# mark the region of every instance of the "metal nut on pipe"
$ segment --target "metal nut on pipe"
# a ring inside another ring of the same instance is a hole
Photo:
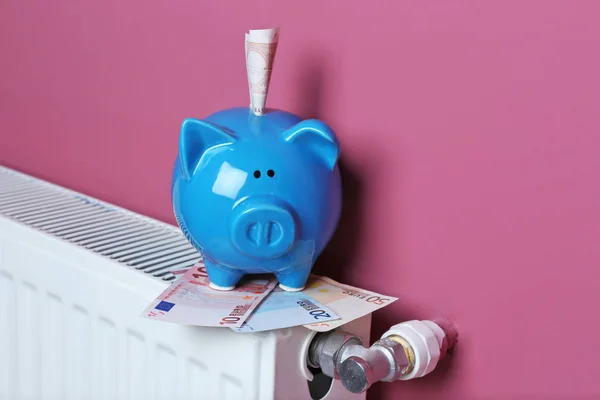
[[[363,348],[361,339],[355,335],[342,331],[333,331],[317,335],[311,344],[309,355],[308,364],[313,367],[320,368],[325,375],[335,379],[339,379],[338,369],[336,364],[340,364],[341,354],[345,352],[350,347],[355,346]]]
[[[376,342],[368,349],[364,349],[360,355],[350,355],[342,362],[339,371],[340,379],[345,388],[352,393],[361,393],[365,391],[373,384],[379,381],[385,381],[390,382],[398,379],[406,370],[410,368],[410,362],[406,355],[406,351],[400,343],[386,338]]]

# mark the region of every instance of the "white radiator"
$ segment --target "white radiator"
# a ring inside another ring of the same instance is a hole
[[[306,366],[307,347],[315,332],[302,327],[263,333],[240,334],[227,329],[191,327],[159,322],[140,317],[140,312],[176,277],[170,272],[189,267],[200,258],[177,228],[148,218],[0,166],[0,400],[34,399],[244,399],[311,399],[308,378],[312,377]],[[312,380],[313,389],[326,399],[364,399],[366,395],[349,393],[339,381],[326,378]],[[370,315],[343,326],[369,343]]]

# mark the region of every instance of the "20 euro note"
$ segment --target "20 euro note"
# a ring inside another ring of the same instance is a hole
[[[287,292],[279,288],[275,288],[261,303],[245,322],[241,327],[231,327],[234,331],[241,332],[258,332],[308,324],[315,322],[323,322],[335,320],[340,318],[337,314],[327,307],[311,298],[303,292]]]
[[[349,322],[371,313],[392,303],[399,298],[384,295],[337,282],[327,277],[311,275],[305,289],[302,292],[329,308],[340,316],[338,320],[323,322],[317,322],[303,325],[309,329],[320,332],[328,331],[336,328]]]
[[[219,327],[240,327],[260,303],[275,287],[278,281],[274,278],[257,276],[245,279],[232,291],[219,291],[209,287],[209,280],[204,266],[200,263],[188,270],[165,290],[146,308],[142,315],[147,318],[180,324]]]

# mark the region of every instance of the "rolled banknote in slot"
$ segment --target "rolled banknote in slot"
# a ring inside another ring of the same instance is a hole
[[[279,27],[267,29],[251,30],[245,36],[245,45],[246,65],[249,88],[250,102],[250,107],[255,115],[259,116],[264,115],[268,91],[274,60],[279,38]]]

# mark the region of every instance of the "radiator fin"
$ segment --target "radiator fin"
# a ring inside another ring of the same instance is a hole
[[[52,399],[61,399],[65,398],[65,384],[64,380],[65,372],[65,338],[64,305],[63,300],[59,295],[52,293],[47,293],[43,313],[38,313],[42,321],[41,337],[42,359],[42,371],[54,371],[54,374],[42,374],[41,390],[45,397]]]
[[[190,398],[197,399],[207,398],[207,388],[210,388],[207,366],[195,359],[188,359],[186,365],[186,378],[187,392],[190,396]]]
[[[148,395],[146,383],[147,381],[147,366],[148,362],[146,352],[146,345],[144,337],[139,333],[131,331],[128,331],[126,340],[127,344],[126,369],[128,376],[126,380],[128,386],[127,391],[128,399],[144,398]]]
[[[11,399],[15,397],[15,382],[16,363],[15,352],[16,338],[14,334],[15,330],[10,328],[15,326],[16,316],[14,306],[16,303],[16,297],[14,280],[12,276],[6,272],[0,270],[0,399]]]
[[[92,348],[90,340],[92,336],[90,316],[85,308],[78,305],[74,305],[71,311],[73,316],[69,320],[70,322],[67,335],[69,337],[67,349],[67,360],[68,370],[67,378],[68,392],[75,395],[75,398],[83,399],[90,397],[91,381],[90,383],[91,369],[91,361],[90,357]]]
[[[104,318],[99,318],[98,338],[96,356],[98,360],[97,369],[98,373],[93,375],[97,378],[96,386],[101,399],[114,399],[118,398],[117,385],[117,369],[113,367],[117,364],[117,348],[118,350],[117,332],[114,323]]]
[[[17,369],[18,373],[17,380],[23,397],[35,399],[40,398],[39,386],[40,378],[40,350],[38,318],[36,319],[39,296],[37,288],[28,282],[24,282],[19,286],[16,303],[9,303],[17,306],[17,325],[18,329],[17,334],[18,355],[17,359],[18,367]]]
[[[175,279],[173,272],[187,269],[199,261],[200,255],[177,227],[158,222],[126,210],[64,188],[0,166],[0,215],[4,216],[56,237],[92,251],[143,273],[164,281],[171,281]]]
[[[166,400],[177,397],[173,395],[178,390],[177,383],[178,379],[177,374],[177,358],[175,352],[171,349],[161,344],[156,346],[156,351],[155,355],[156,359],[154,364],[158,367],[154,369],[155,379],[152,381],[155,382],[154,390],[155,398],[157,400]]]
[[[237,378],[223,372],[220,377],[220,393],[223,399],[244,399],[244,393],[242,389],[242,384]]]

